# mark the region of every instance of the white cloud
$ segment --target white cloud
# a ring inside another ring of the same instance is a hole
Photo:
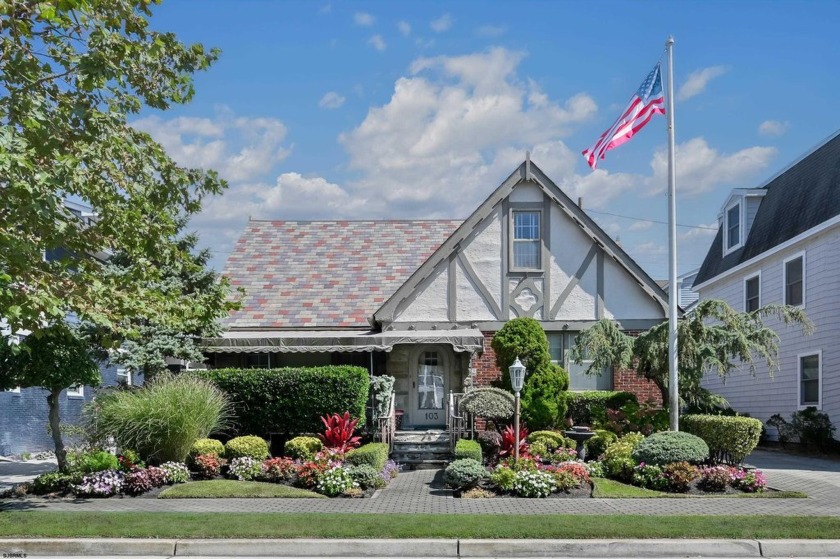
[[[453,23],[453,19],[449,13],[445,13],[440,17],[430,22],[430,27],[433,31],[437,33],[441,33],[446,31],[450,29]]]
[[[701,224],[695,228],[686,229],[678,235],[678,239],[687,241],[696,240],[704,240],[713,238],[717,233],[719,226],[716,220],[707,224]]]
[[[770,137],[778,137],[784,135],[788,128],[789,124],[787,121],[783,122],[776,120],[766,120],[759,125],[758,130],[759,134]]]
[[[499,37],[503,35],[507,32],[507,26],[484,25],[479,27],[475,31],[476,35],[483,37],[488,37],[492,38]]]
[[[381,35],[377,35],[372,36],[368,41],[369,46],[370,45],[378,51],[382,52],[388,47]]]
[[[319,102],[319,107],[330,109],[335,109],[339,108],[344,104],[346,99],[342,96],[336,92],[331,91],[324,94],[324,95]]]
[[[411,26],[408,22],[404,21],[399,21],[397,25],[398,29],[403,36],[409,36],[411,33]]]
[[[354,21],[356,25],[367,27],[374,25],[375,21],[375,17],[368,13],[362,12],[358,12],[354,14]]]
[[[676,146],[676,185],[679,192],[686,195],[698,195],[709,191],[723,183],[732,187],[745,186],[741,183],[766,167],[777,153],[776,148],[761,146],[749,147],[728,155],[722,154],[708,144],[704,138],[697,137]],[[651,164],[653,175],[647,179],[651,194],[664,191],[667,185],[667,148],[661,148],[655,152]]]
[[[248,181],[269,171],[288,156],[290,149],[284,145],[287,130],[283,123],[277,119],[237,117],[227,108],[218,108],[216,118],[178,117],[167,121],[155,115],[131,122],[132,126],[148,133],[166,149],[167,153],[181,165],[217,170],[222,178],[232,181]]]
[[[649,230],[653,226],[653,222],[649,221],[634,221],[627,229],[628,231],[639,232]]]
[[[729,69],[725,66],[712,66],[695,71],[691,73],[679,89],[677,93],[677,100],[684,101],[703,92],[710,81],[726,73]]]

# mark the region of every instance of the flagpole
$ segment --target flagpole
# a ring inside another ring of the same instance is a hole
[[[678,364],[677,316],[678,302],[677,269],[676,204],[675,167],[674,92],[673,67],[673,51],[674,37],[670,35],[666,42],[668,74],[667,96],[668,164],[668,204],[669,238],[669,324],[668,347],[669,377],[669,428],[673,431],[679,431],[679,395],[677,370]]]

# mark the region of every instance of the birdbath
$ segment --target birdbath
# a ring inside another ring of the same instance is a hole
[[[563,435],[577,442],[577,446],[576,450],[579,460],[585,460],[586,454],[584,443],[596,434],[587,427],[572,427],[572,430],[563,431]]]

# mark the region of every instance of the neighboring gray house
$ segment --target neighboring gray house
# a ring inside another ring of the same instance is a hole
[[[772,379],[763,365],[755,378],[745,372],[733,374],[724,383],[714,375],[707,376],[703,386],[724,396],[734,409],[765,421],[776,412],[787,418],[791,413],[809,406],[814,406],[829,414],[834,423],[840,421],[840,270],[840,135],[837,135],[779,174],[762,188],[734,189],[721,209],[720,228],[693,285],[702,299],[723,299],[737,310],[748,311],[770,303],[783,303],[802,307],[815,325],[815,334],[806,337],[798,327],[787,327],[777,322],[768,322],[780,336],[779,370]]]
[[[691,312],[699,300],[699,295],[693,289],[693,285],[700,269],[698,268],[682,274],[677,277],[677,283],[679,296],[678,305],[685,313]],[[669,291],[669,280],[657,280],[657,282],[667,294]]]

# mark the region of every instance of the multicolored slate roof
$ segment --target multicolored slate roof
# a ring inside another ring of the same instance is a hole
[[[368,327],[368,319],[461,224],[462,220],[386,220],[382,221],[249,221],[227,262],[223,274],[231,280],[232,285],[247,290],[241,309],[232,313],[225,323],[228,328]]]

